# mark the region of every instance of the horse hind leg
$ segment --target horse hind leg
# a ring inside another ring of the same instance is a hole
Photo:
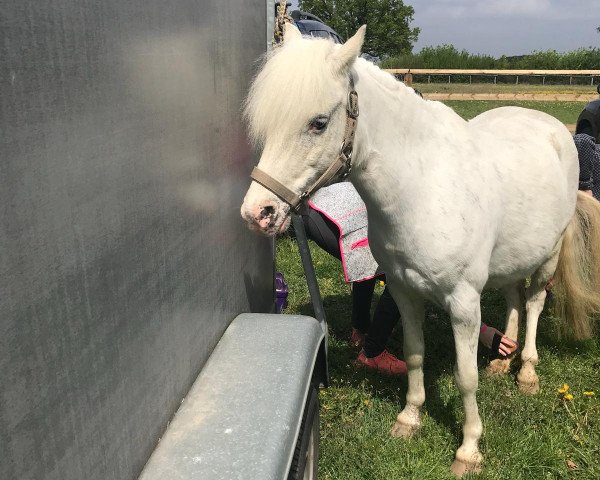
[[[391,436],[409,438],[418,430],[421,424],[421,408],[425,400],[425,393],[423,375],[424,342],[422,328],[424,317],[424,306],[422,298],[416,298],[411,295],[406,295],[392,284],[388,283],[388,287],[400,310],[404,334],[403,351],[408,370],[408,388],[405,407],[399,414],[391,432]]]
[[[557,266],[560,249],[562,242],[562,238],[556,246],[550,259],[541,265],[531,278],[531,283],[526,292],[526,331],[525,344],[521,354],[522,365],[517,377],[517,382],[522,393],[529,394],[535,394],[539,392],[539,378],[535,370],[535,367],[539,361],[536,345],[537,326],[539,317],[543,309],[547,293],[545,287],[549,279],[552,278]]]
[[[504,334],[509,338],[517,341],[520,320],[522,315],[524,299],[524,282],[520,281],[503,289],[507,310]],[[486,370],[489,375],[506,374],[514,357],[514,354],[507,358],[500,358],[492,360]]]

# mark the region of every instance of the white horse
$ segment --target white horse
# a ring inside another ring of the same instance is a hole
[[[246,111],[253,140],[263,145],[262,155],[240,212],[252,228],[270,236],[287,228],[290,208],[306,197],[301,193],[319,186],[329,178],[317,180],[337,157],[344,163],[351,155],[352,167],[349,177],[368,207],[370,249],[386,274],[388,286],[402,314],[404,333],[404,354],[409,370],[406,403],[392,430],[393,435],[411,436],[420,425],[420,409],[425,399],[422,367],[424,352],[422,329],[425,298],[440,304],[449,313],[454,334],[457,364],[455,374],[465,411],[462,442],[451,469],[457,475],[480,470],[482,459],[478,446],[482,428],[475,396],[478,383],[476,356],[481,317],[480,294],[486,286],[503,289],[508,306],[506,335],[516,339],[525,277],[531,278],[525,297],[527,316],[526,335],[518,381],[524,392],[536,393],[540,385],[534,367],[538,361],[535,341],[537,321],[546,297],[545,285],[554,275],[556,283],[569,283],[567,294],[577,296],[577,311],[566,309],[581,336],[589,333],[589,313],[600,309],[600,203],[578,191],[578,164],[576,147],[567,129],[557,119],[537,111],[511,107],[493,109],[467,122],[442,103],[422,100],[414,91],[367,61],[358,58],[365,34],[364,26],[341,47],[325,40],[303,39],[294,27],[287,27],[284,45],[269,55],[253,83],[247,100]],[[355,84],[361,115],[354,135],[352,95]],[[354,151],[339,154],[341,140]],[[507,360],[495,368],[507,372]],[[339,176],[337,166],[328,175]],[[562,245],[561,264],[555,276]]]

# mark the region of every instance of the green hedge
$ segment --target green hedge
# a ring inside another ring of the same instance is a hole
[[[600,48],[581,48],[570,52],[560,53],[554,50],[536,51],[530,54],[516,57],[503,56],[498,59],[488,55],[479,55],[471,54],[465,50],[459,51],[452,45],[442,45],[434,47],[426,47],[416,54],[409,54],[385,59],[382,63],[383,68],[462,69],[564,69],[568,70],[593,69],[600,69]]]

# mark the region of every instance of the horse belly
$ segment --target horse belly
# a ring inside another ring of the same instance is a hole
[[[547,199],[535,208],[535,201],[531,212],[522,212],[519,218],[514,217],[509,221],[503,222],[497,240],[490,257],[488,279],[487,286],[497,287],[509,284],[525,278],[533,273],[545,262],[550,258],[573,214],[575,206],[568,200],[558,195],[562,202]]]
[[[443,303],[443,298],[454,290],[457,283],[466,281],[481,289],[486,281],[487,263],[492,243],[491,237],[484,234],[486,228],[479,229],[479,235],[475,234],[475,229],[459,226],[459,221],[447,223],[445,228],[441,228],[441,219],[432,219],[428,222],[417,222],[412,219],[405,228],[394,227],[370,229],[369,234],[370,244],[374,257],[383,268],[389,281],[394,281],[430,300]]]
[[[533,244],[514,242],[510,244],[500,246],[494,250],[490,259],[488,278],[485,286],[496,288],[511,284],[526,278],[535,272],[543,263],[549,259],[559,238],[553,238],[545,242],[537,242]]]

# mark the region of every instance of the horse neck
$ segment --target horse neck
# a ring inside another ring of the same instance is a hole
[[[360,112],[355,144],[354,167],[351,180],[367,204],[381,201],[381,191],[388,199],[391,191],[396,195],[414,196],[419,194],[419,189],[426,191],[429,187],[422,181],[423,175],[439,161],[445,160],[443,152],[467,137],[467,123],[451,109],[443,104],[424,100],[408,87],[377,67],[359,58],[355,65],[356,89],[358,94]]]

